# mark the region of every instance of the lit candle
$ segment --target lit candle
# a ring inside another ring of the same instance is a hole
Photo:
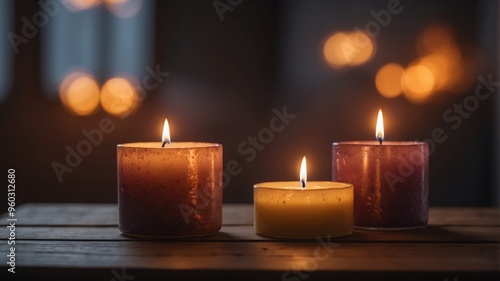
[[[119,228],[124,234],[144,236],[197,236],[213,234],[221,229],[222,219],[222,145],[213,143],[191,142],[171,142],[168,121],[165,119],[162,142],[146,142],[117,144],[117,164],[119,219]]]
[[[428,159],[429,155],[428,144],[421,142],[390,142],[384,141],[384,132],[382,111],[379,110],[376,129],[376,141],[358,141],[333,143],[332,180],[347,182],[354,184],[354,226],[358,228],[377,229],[402,229],[424,227],[428,221],[428,208],[429,204],[428,195]]]
[[[266,182],[254,184],[254,226],[257,234],[274,237],[293,238],[304,238],[345,236],[353,232],[353,188],[351,184],[327,181],[315,181],[307,182],[306,160],[304,156],[300,171],[300,181]]]

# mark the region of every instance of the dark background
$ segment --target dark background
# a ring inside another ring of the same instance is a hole
[[[374,123],[379,107],[384,111],[387,140],[422,140],[431,138],[432,129],[443,128],[449,139],[436,146],[430,158],[430,201],[432,206],[498,206],[500,201],[498,193],[498,98],[496,92],[486,100],[454,131],[443,118],[443,113],[472,94],[479,81],[474,77],[492,75],[494,81],[499,81],[498,71],[499,26],[497,1],[401,1],[404,10],[393,17],[376,38],[377,51],[371,60],[361,66],[338,70],[328,68],[321,56],[321,45],[326,35],[339,30],[352,30],[374,20],[370,12],[387,8],[387,1],[244,1],[219,18],[212,1],[180,1],[155,1],[151,23],[152,41],[143,43],[152,45],[148,64],[171,74],[156,89],[149,91],[138,110],[125,118],[119,118],[100,110],[89,116],[76,116],[66,110],[58,99],[46,98],[52,94],[43,85],[44,60],[42,50],[45,27],[15,54],[11,49],[3,63],[13,61],[8,70],[11,79],[6,88],[5,99],[0,102],[0,168],[6,177],[8,168],[16,169],[17,203],[34,202],[116,202],[116,144],[139,141],[160,141],[163,119],[168,115],[174,141],[201,141],[222,143],[224,147],[224,163],[234,159],[241,165],[242,173],[230,177],[228,186],[224,190],[224,203],[252,202],[252,185],[257,182],[298,179],[298,167],[303,154],[308,158],[308,179],[313,180],[331,180],[331,145],[334,141],[374,139]],[[473,83],[457,92],[434,95],[423,103],[415,104],[402,97],[387,99],[378,94],[374,81],[378,69],[390,61],[405,65],[415,58],[415,40],[425,27],[434,23],[445,23],[454,31],[459,47],[473,59]],[[74,148],[83,139],[82,130],[96,129],[103,118],[110,118],[116,127],[72,172],[63,174],[63,181],[59,182],[51,165],[55,160],[64,164],[67,145]],[[284,106],[297,117],[249,162],[237,150],[238,145],[268,126],[275,108],[281,111]],[[22,34],[23,17],[30,17],[40,9],[37,1],[15,1],[12,6],[13,33]],[[94,73],[100,84],[107,79],[106,73]],[[144,73],[145,65],[141,65],[137,73]],[[6,190],[0,196],[6,202]],[[4,33],[5,44],[11,46]]]

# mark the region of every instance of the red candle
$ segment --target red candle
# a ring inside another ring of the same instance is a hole
[[[358,228],[377,229],[402,229],[422,227],[427,226],[429,199],[428,175],[429,155],[428,144],[421,142],[383,142],[383,123],[381,110],[379,114],[376,136],[379,141],[358,141],[333,143],[332,156],[332,180],[350,183],[354,185],[354,226]]]
[[[118,197],[119,209],[119,229],[124,233],[129,235],[150,236],[196,236],[212,234],[220,230],[222,223],[222,145],[212,143],[190,142],[171,142],[168,130],[168,121],[165,121],[163,142],[133,143],[121,144],[117,146]]]

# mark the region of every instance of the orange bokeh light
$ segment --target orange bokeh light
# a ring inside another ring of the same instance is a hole
[[[351,33],[350,34],[350,42],[354,47],[354,51],[349,58],[349,65],[353,66],[362,64],[370,60],[374,54],[374,43],[370,37],[365,33],[361,31],[356,31]]]
[[[448,27],[441,25],[433,25],[425,29],[417,41],[417,50],[420,55],[425,55],[430,53],[435,52],[443,48],[451,48],[455,43],[455,39],[452,32]]]
[[[402,80],[403,91],[405,95],[409,100],[414,102],[419,103],[427,99],[433,91],[435,83],[435,78],[431,71],[424,65],[417,64],[411,66],[406,69],[403,75]]]
[[[361,31],[355,31],[350,33],[340,32],[332,34],[325,42],[323,46],[323,55],[327,63],[334,68],[340,68],[350,66],[356,66],[367,62],[373,57],[375,48],[373,40],[365,33]]]
[[[103,0],[67,0],[63,2],[70,11],[76,12],[84,10],[89,9],[96,6],[101,4]]]
[[[59,90],[60,98],[64,106],[72,113],[83,116],[91,114],[95,112],[99,104],[99,87],[93,76],[85,72],[76,71],[68,74],[61,83]]]
[[[417,53],[421,56],[411,62],[402,75],[400,69],[393,66],[388,67],[395,64],[388,64],[379,70],[375,79],[376,86],[381,95],[388,98],[391,98],[399,95],[397,77],[401,76],[401,84],[402,90],[408,100],[415,103],[420,103],[428,99],[431,95],[440,93],[453,92],[459,93],[471,86],[473,81],[476,70],[475,65],[471,57],[463,54],[451,29],[447,26],[434,24],[424,30],[417,40]]]
[[[402,91],[401,80],[404,72],[404,68],[400,64],[394,63],[390,63],[385,65],[379,69],[376,75],[375,82],[377,89],[381,95],[387,98],[394,98],[401,95]]]
[[[435,89],[440,90],[444,88],[447,84],[450,78],[450,65],[448,60],[444,56],[437,54],[430,54],[418,60],[418,64],[426,67],[433,74],[435,81]]]
[[[139,101],[137,93],[134,86],[135,84],[132,79],[128,79],[123,77],[116,77],[108,80],[102,87],[100,100],[102,106],[105,111],[113,115],[118,116],[124,116],[128,115],[134,111],[138,105]]]
[[[109,11],[114,15],[121,18],[129,18],[135,16],[139,11],[142,8],[143,0],[104,0],[104,2]]]

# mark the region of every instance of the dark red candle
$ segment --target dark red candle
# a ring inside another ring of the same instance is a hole
[[[429,190],[428,179],[429,155],[429,148],[427,143],[419,142],[391,142],[383,141],[383,125],[382,120],[376,134],[378,141],[365,141],[333,143],[332,154],[332,181],[351,183],[354,187],[354,226],[358,228],[381,229],[401,229],[423,227],[428,223]]]

